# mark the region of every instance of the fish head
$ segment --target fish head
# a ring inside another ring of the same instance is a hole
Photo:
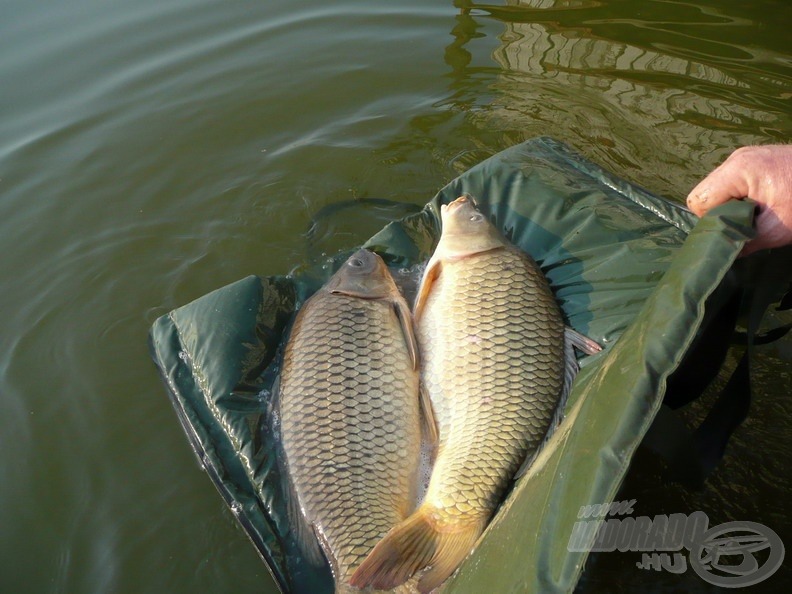
[[[478,209],[473,198],[467,195],[463,195],[447,205],[441,205],[442,230],[440,244],[438,248],[445,256],[456,257],[462,257],[505,246],[506,242],[500,233]]]
[[[328,292],[336,294],[342,294],[365,299],[381,299],[389,297],[398,290],[387,267],[381,257],[367,249],[360,249],[347,259],[341,267],[328,282],[325,287]]]

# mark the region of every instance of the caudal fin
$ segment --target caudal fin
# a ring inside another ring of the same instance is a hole
[[[418,581],[418,590],[423,594],[430,592],[450,576],[470,551],[484,528],[485,521],[462,524],[438,524],[425,508],[421,508],[386,534],[352,575],[350,584],[359,588],[373,587],[378,590],[389,590],[402,584],[417,572],[431,566]]]

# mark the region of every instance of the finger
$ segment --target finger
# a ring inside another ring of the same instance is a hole
[[[687,206],[698,216],[702,216],[710,209],[732,199],[741,199],[747,197],[749,183],[745,169],[739,164],[737,159],[730,158],[712,172],[691,191],[687,198]]]

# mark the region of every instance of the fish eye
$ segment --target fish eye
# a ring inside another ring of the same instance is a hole
[[[484,220],[484,216],[480,213],[476,213],[472,215],[471,215],[469,219],[472,222],[480,222]]]
[[[356,268],[362,267],[364,263],[363,262],[360,258],[354,258],[349,261],[349,265],[353,267],[358,267]]]

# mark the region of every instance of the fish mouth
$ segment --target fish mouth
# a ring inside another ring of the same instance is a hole
[[[441,205],[441,213],[447,212],[450,213],[468,204],[475,208],[478,206],[475,200],[471,195],[467,194],[463,194],[453,201],[446,205]]]

